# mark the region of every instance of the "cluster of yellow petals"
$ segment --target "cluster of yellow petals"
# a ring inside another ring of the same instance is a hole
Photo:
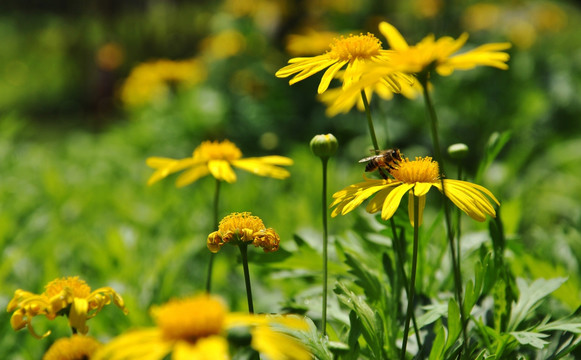
[[[422,222],[427,192],[433,187],[444,193],[455,205],[472,218],[478,221],[484,221],[487,215],[495,218],[496,213],[489,199],[499,205],[498,201],[489,190],[479,185],[459,180],[447,179],[441,180],[439,176],[439,168],[437,162],[433,161],[431,157],[417,158],[412,162],[406,157],[393,169],[388,170],[394,178],[377,180],[373,179],[366,179],[362,182],[351,185],[337,192],[333,196],[334,200],[330,207],[334,207],[331,216],[344,215],[352,211],[369,198],[373,197],[365,208],[370,213],[380,212],[384,220],[391,218],[401,203],[402,197],[409,193],[408,210],[410,221],[414,226],[414,196],[418,201],[418,227]]]
[[[233,329],[243,329],[251,335],[251,347],[271,360],[305,360],[312,359],[311,355],[297,339],[279,331],[287,329],[305,330],[309,327],[302,318],[291,316],[274,316],[234,313],[228,311],[221,299],[207,294],[179,299],[174,299],[160,306],[151,308],[157,327],[133,330],[114,339],[96,353],[92,360],[118,360],[141,359],[162,360],[170,353],[173,360],[191,360],[230,359],[228,332]]]
[[[54,342],[44,355],[42,360],[73,360],[90,359],[102,345],[95,339],[91,337],[82,335],[72,335],[71,337],[61,338]]]
[[[184,159],[176,159],[161,157],[151,157],[146,160],[147,165],[156,170],[148,180],[148,185],[152,185],[158,181],[174,173],[185,170],[176,180],[176,186],[181,187],[188,185],[209,174],[218,180],[233,183],[237,178],[232,166],[252,173],[256,175],[280,179],[284,179],[290,176],[289,172],[279,166],[288,166],[293,164],[292,159],[286,157],[274,155],[259,157],[242,158],[242,152],[235,144],[228,140],[222,141],[204,141],[194,150],[192,156]]]
[[[50,331],[41,336],[34,331],[31,321],[35,316],[42,315],[53,321],[59,314],[67,316],[71,327],[85,335],[88,331],[86,320],[92,318],[106,305],[112,302],[127,314],[122,297],[109,287],[103,287],[91,292],[91,288],[82,280],[76,276],[56,279],[47,284],[42,294],[36,294],[19,289],[15,291],[15,295],[6,308],[8,312],[13,312],[11,319],[11,324],[14,330],[19,330],[26,327],[33,336],[40,338],[48,336]]]
[[[178,84],[188,87],[204,81],[207,77],[207,71],[205,63],[201,60],[195,58],[186,60],[176,61],[165,59],[156,60],[142,63],[133,68],[128,77],[123,84],[120,91],[120,96],[123,103],[129,107],[134,107],[150,103],[157,99],[165,97],[170,90],[170,84]]]
[[[271,228],[266,228],[262,221],[259,217],[251,215],[250,211],[240,213],[232,213],[221,220],[219,226],[218,231],[212,232],[207,239],[207,246],[210,251],[214,253],[218,252],[225,244],[229,243],[236,245],[243,243],[251,243],[256,247],[261,247],[266,252],[272,252],[278,250],[280,241],[279,235]]]

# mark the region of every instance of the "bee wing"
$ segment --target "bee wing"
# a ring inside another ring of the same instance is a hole
[[[376,157],[376,155],[368,157],[358,160],[360,161],[357,162],[361,163],[370,161]]]

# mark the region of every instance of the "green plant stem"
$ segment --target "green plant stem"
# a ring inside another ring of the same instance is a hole
[[[216,183],[214,195],[213,210],[214,221],[213,222],[213,230],[218,229],[219,220],[218,219],[218,215],[220,188],[221,181],[216,178]],[[211,292],[212,272],[213,268],[213,262],[215,254],[210,252],[210,258],[208,264],[207,274],[206,287],[206,291],[209,295]]]
[[[399,271],[402,276],[403,281],[406,294],[409,298],[407,279],[405,275],[403,249],[397,245],[398,243],[398,239],[396,231],[396,226],[393,217],[390,220],[391,229],[392,229],[394,249],[397,254],[397,260]],[[368,122],[369,131],[370,135],[375,151],[379,151],[378,143],[375,132],[371,114],[369,104],[365,92],[361,90],[361,97],[364,104],[365,109]],[[421,342],[415,314],[412,314],[412,318],[417,342],[421,348]]]
[[[247,254],[247,243],[241,242],[238,246],[240,250],[241,255],[244,274],[246,290],[247,298],[249,313],[252,314],[254,313],[252,294],[250,278],[248,263]]]
[[[321,158],[322,160],[323,181],[322,188],[322,206],[323,228],[323,293],[322,316],[322,322],[323,336],[326,336],[327,303],[328,279],[328,235],[327,202],[327,168],[328,158]]]
[[[405,358],[408,338],[410,321],[413,314],[415,291],[415,283],[417,268],[417,264],[419,241],[419,198],[414,195],[413,197],[414,205],[414,226],[412,258],[412,263],[408,295],[408,303],[406,315],[406,319],[404,328],[402,348],[401,359],[404,360]]]
[[[445,175],[443,158],[441,152],[438,134],[438,119],[428,89],[428,84],[429,72],[424,72],[418,76],[423,89],[423,96],[428,117],[430,120],[432,137],[435,157],[439,167],[442,196],[447,234],[451,255],[454,277],[456,294],[456,299],[461,310],[460,313],[462,326],[463,346],[464,353],[466,353],[468,340],[466,332],[467,322],[466,316],[464,312],[462,297],[462,281],[460,269],[455,247],[454,242],[455,237],[453,232],[445,189],[444,176]]]

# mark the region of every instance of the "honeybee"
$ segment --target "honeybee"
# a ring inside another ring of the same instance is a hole
[[[387,178],[387,175],[382,171],[387,169],[387,172],[394,169],[394,165],[396,165],[402,160],[401,155],[399,149],[387,149],[385,150],[379,150],[377,154],[372,156],[361,159],[359,163],[367,162],[365,169],[365,172],[372,172],[378,170],[383,178]]]

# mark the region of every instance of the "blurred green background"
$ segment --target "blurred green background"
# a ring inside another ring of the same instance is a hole
[[[125,318],[118,309],[106,307],[89,325],[94,336],[116,335],[130,326],[150,323],[145,309],[170,297],[203,291],[208,255],[204,240],[211,229],[213,179],[205,178],[186,188],[176,189],[171,178],[147,188],[146,181],[153,171],[144,164],[147,156],[186,157],[205,139],[230,139],[248,156],[285,155],[295,159],[289,180],[281,181],[238,172],[239,182],[223,185],[220,215],[249,210],[281,234],[283,250],[295,251],[294,234],[298,234],[314,248],[320,248],[320,161],[310,154],[308,143],[315,134],[332,132],[340,142],[339,154],[330,164],[330,194],[361,179],[362,167],[356,162],[371,149],[364,115],[356,111],[330,118],[316,98],[318,75],[292,86],[273,75],[292,57],[323,54],[332,35],[372,32],[382,40],[376,25],[385,19],[395,25],[412,45],[429,33],[458,37],[464,30],[470,33],[467,48],[488,42],[513,42],[508,72],[484,67],[434,80],[434,97],[439,115],[443,147],[462,141],[470,147],[469,157],[463,165],[465,176],[491,189],[502,203],[501,214],[512,240],[524,251],[510,258],[518,275],[534,277],[569,276],[567,306],[574,308],[580,304],[581,208],[581,78],[580,5],[573,1],[507,1],[415,0],[407,1],[343,0],[105,1],[78,2],[3,1],[0,7],[0,284],[0,308],[4,308],[17,288],[40,293],[47,282],[59,276],[80,275],[91,287],[112,286],[126,298],[131,314]],[[397,98],[389,102],[371,102],[380,142],[386,147],[399,147],[409,157],[433,154],[422,101]],[[6,359],[37,359],[56,337],[69,334],[64,322],[35,321],[39,332],[52,328],[54,335],[38,342],[25,331],[15,333],[9,326],[9,313],[0,312],[0,352]],[[258,306],[275,310],[302,287],[287,274],[262,268],[259,262],[272,254],[256,256],[253,273]],[[215,288],[237,311],[246,308],[236,251],[227,248],[216,257]],[[484,174],[477,174],[486,147],[494,133],[510,133],[510,140]],[[329,221],[333,237],[346,233],[357,219],[349,216]],[[316,274],[317,256],[306,257],[300,265]],[[466,232],[470,236],[486,226],[469,222]],[[315,31],[321,36],[302,43],[300,36]]]

